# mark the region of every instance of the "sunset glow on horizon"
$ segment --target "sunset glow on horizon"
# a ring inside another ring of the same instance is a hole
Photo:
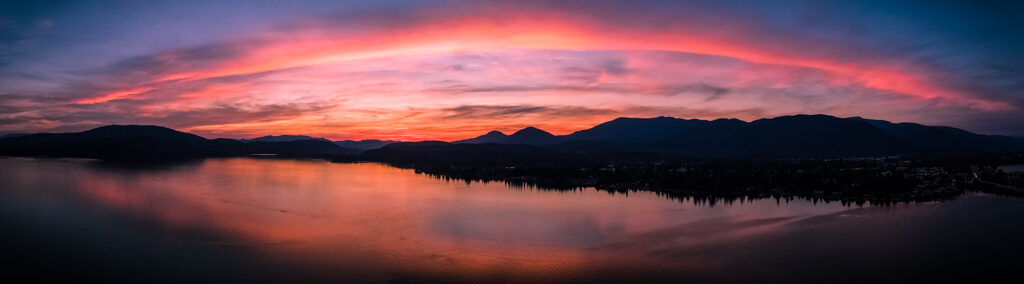
[[[247,138],[266,135],[296,134],[334,139],[451,140],[470,138],[495,129],[508,133],[531,125],[556,134],[567,134],[619,117],[737,118],[747,120],[806,112],[954,126],[982,133],[1024,135],[1023,47],[1020,35],[992,33],[994,27],[1015,25],[1020,20],[1001,13],[1006,7],[964,9],[953,2],[922,5],[907,3],[828,5],[812,1],[762,2],[588,1],[434,1],[363,4],[324,2],[248,5],[244,2],[207,4],[173,2],[149,6],[131,3],[4,4],[0,17],[0,133],[79,131],[107,124],[154,124],[211,137]]]

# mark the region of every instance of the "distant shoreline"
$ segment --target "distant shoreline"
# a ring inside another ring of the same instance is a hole
[[[524,186],[547,190],[569,190],[588,188],[612,192],[650,191],[678,198],[802,198],[813,200],[859,203],[869,202],[879,204],[919,201],[947,200],[969,192],[984,192],[1019,197],[1024,190],[1024,173],[1000,173],[994,165],[1007,156],[992,158],[912,157],[881,159],[769,159],[757,161],[740,159],[664,160],[630,161],[608,164],[598,161],[575,161],[562,164],[545,162],[533,163],[503,163],[487,162],[460,164],[452,162],[423,160],[415,161],[374,161],[391,166],[408,169],[436,178],[476,182],[499,182],[518,187]],[[358,162],[353,160],[331,160],[335,162]],[[993,182],[1004,186],[992,186]]]
[[[998,169],[1008,172],[1020,173],[1024,172],[1024,164],[1009,164],[1011,165],[1006,165],[998,166]]]
[[[563,164],[519,164],[512,166],[505,164],[460,164],[432,161],[406,162],[361,159],[351,156],[317,157],[247,155],[231,157],[208,157],[212,159],[230,158],[302,160],[318,160],[335,163],[374,163],[402,169],[409,169],[432,178],[470,182],[498,182],[514,187],[527,187],[543,190],[563,191],[590,188],[603,191],[624,193],[635,191],[652,192],[676,199],[712,200],[775,199],[784,200],[801,199],[849,204],[887,204],[949,200],[970,192],[983,192],[1019,197],[1024,190],[1024,172],[1000,172],[1001,167],[975,165],[979,160],[963,161],[946,158],[839,159],[767,160],[756,162],[749,160],[735,160],[635,161],[610,165],[592,162],[575,162]],[[97,161],[106,164],[153,165],[189,163],[198,163],[207,158],[171,160],[138,160],[134,161],[79,158],[27,157],[40,159]],[[22,156],[0,156],[4,158],[27,158]],[[569,172],[558,170],[567,168],[574,169]]]

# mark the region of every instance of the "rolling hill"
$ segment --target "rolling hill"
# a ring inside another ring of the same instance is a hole
[[[123,160],[132,159],[165,159],[247,155],[256,154],[301,155],[353,154],[359,151],[338,146],[330,142],[311,140],[300,140],[281,142],[266,142],[260,141],[248,143],[230,139],[208,139],[192,134],[181,132],[168,128],[157,126],[127,125],[111,125],[75,133],[44,133],[27,135],[0,140],[0,155],[24,156],[77,157]]]

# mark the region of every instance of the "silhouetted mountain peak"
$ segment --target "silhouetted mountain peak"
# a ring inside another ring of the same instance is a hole
[[[556,143],[558,138],[550,133],[531,126],[522,129],[505,138],[501,143],[508,144],[516,144],[539,145],[543,145]]]
[[[197,135],[182,132],[172,129],[160,126],[146,125],[109,125],[95,128],[81,133],[84,137],[113,139],[122,138],[137,138],[141,137],[154,139],[199,142],[205,141],[206,139]]]
[[[451,142],[457,144],[469,144],[492,143],[504,143],[504,141],[508,136],[500,131],[491,131],[483,135],[473,138],[462,140]]]
[[[555,137],[550,133],[535,127],[529,126],[513,133],[512,135],[509,135],[509,137],[516,137],[520,136],[529,137]]]
[[[637,118],[621,117],[598,125],[592,128],[575,132],[564,138],[569,141],[597,140],[612,141],[623,143],[634,143],[655,140],[666,137],[696,126],[707,121],[692,119],[689,120],[663,116],[651,118]]]
[[[320,138],[303,135],[269,135],[251,139],[240,139],[240,141],[247,142],[285,142],[305,140],[315,140],[329,142],[334,142],[324,138]]]
[[[436,147],[442,147],[451,144],[446,142],[440,141],[420,141],[418,142],[398,142],[383,146],[381,149],[387,149],[391,150],[400,149],[414,149]]]
[[[497,131],[491,131],[484,135],[473,138],[453,142],[453,144],[481,144],[486,143],[509,144],[521,144],[536,145],[551,144],[556,142],[558,137],[540,129],[531,126],[522,129],[510,135],[505,135],[504,133]]]
[[[94,128],[83,132],[84,133],[130,133],[128,132],[137,133],[151,133],[164,132],[183,133],[173,129],[165,127],[153,125],[107,125]]]
[[[657,116],[659,117],[645,118],[623,117],[619,117],[612,120],[604,123],[604,124],[611,123],[627,121],[659,121],[684,120],[682,119],[681,119],[669,116]]]
[[[836,117],[827,115],[819,114],[798,114],[796,115],[790,115],[780,116],[772,118],[764,118],[752,121],[751,123],[773,122],[788,121],[829,121],[842,120]]]

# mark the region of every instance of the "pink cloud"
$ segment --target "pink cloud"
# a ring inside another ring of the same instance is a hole
[[[980,111],[1006,111],[1016,109],[1011,103],[941,86],[932,71],[905,60],[863,54],[854,48],[781,33],[771,34],[740,18],[723,19],[710,26],[706,20],[654,13],[647,19],[633,19],[599,7],[550,7],[528,3],[503,2],[477,7],[408,11],[305,19],[254,38],[229,40],[202,47],[157,53],[133,70],[132,82],[115,83],[139,87],[92,95],[72,102],[83,105],[109,104],[123,112],[152,119],[208,110],[229,109],[243,113],[261,113],[267,106],[306,105],[329,102],[325,108],[290,108],[267,117],[200,115],[208,121],[168,120],[163,123],[214,136],[251,136],[283,133],[312,134],[334,138],[435,139],[461,139],[493,129],[509,131],[531,124],[562,135],[619,116],[671,115],[701,118],[728,115],[751,120],[767,115],[822,112],[843,115],[880,114],[883,119],[922,120],[912,115],[917,108],[932,106]],[[450,115],[451,110],[466,106],[482,108],[537,106],[537,111],[491,117]]]

